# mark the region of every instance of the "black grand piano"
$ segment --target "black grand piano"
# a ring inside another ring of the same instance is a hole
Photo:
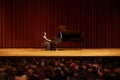
[[[80,46],[83,40],[83,33],[82,32],[78,32],[70,30],[65,29],[65,27],[61,27],[59,30],[59,32],[56,38],[53,39],[53,41],[56,45],[56,49],[57,48],[57,44],[58,44],[62,42],[76,42],[80,43]]]
[[[58,34],[58,38],[61,38],[61,42],[81,42],[83,37],[83,33],[79,32],[71,31],[67,31],[65,32],[59,32]]]

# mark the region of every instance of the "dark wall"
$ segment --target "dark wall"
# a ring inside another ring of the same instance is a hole
[[[51,38],[55,37],[57,35],[59,26],[67,26],[67,29],[84,33],[84,41],[82,45],[83,48],[116,48],[120,47],[120,36],[119,38],[120,31],[119,33],[120,27],[120,0],[0,0],[0,46],[1,48],[10,47],[41,47],[42,37],[44,31],[48,32],[48,37]],[[58,47],[80,47],[80,45],[76,43],[63,43],[58,45],[60,46]]]

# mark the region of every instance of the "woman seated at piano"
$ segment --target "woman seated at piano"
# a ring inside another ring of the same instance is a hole
[[[44,32],[43,39],[43,43],[42,44],[46,49],[47,50],[51,50],[52,46],[51,48],[51,44],[52,40],[47,38],[47,34],[48,33]]]

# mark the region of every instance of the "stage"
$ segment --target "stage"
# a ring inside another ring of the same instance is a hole
[[[96,56],[120,56],[120,49],[118,48],[108,48],[94,49],[86,49],[72,48],[58,48],[55,52],[54,50],[48,51],[44,50],[46,49],[38,48],[1,48],[0,51],[0,55],[1,57],[6,56],[41,56],[39,57],[43,56],[52,57],[52,56],[57,57],[61,57],[65,56],[70,57],[78,57],[83,56],[81,57],[86,56],[93,56],[91,57]]]

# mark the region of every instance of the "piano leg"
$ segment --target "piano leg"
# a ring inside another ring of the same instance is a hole
[[[59,50],[57,48],[57,44],[55,44],[55,51]]]

